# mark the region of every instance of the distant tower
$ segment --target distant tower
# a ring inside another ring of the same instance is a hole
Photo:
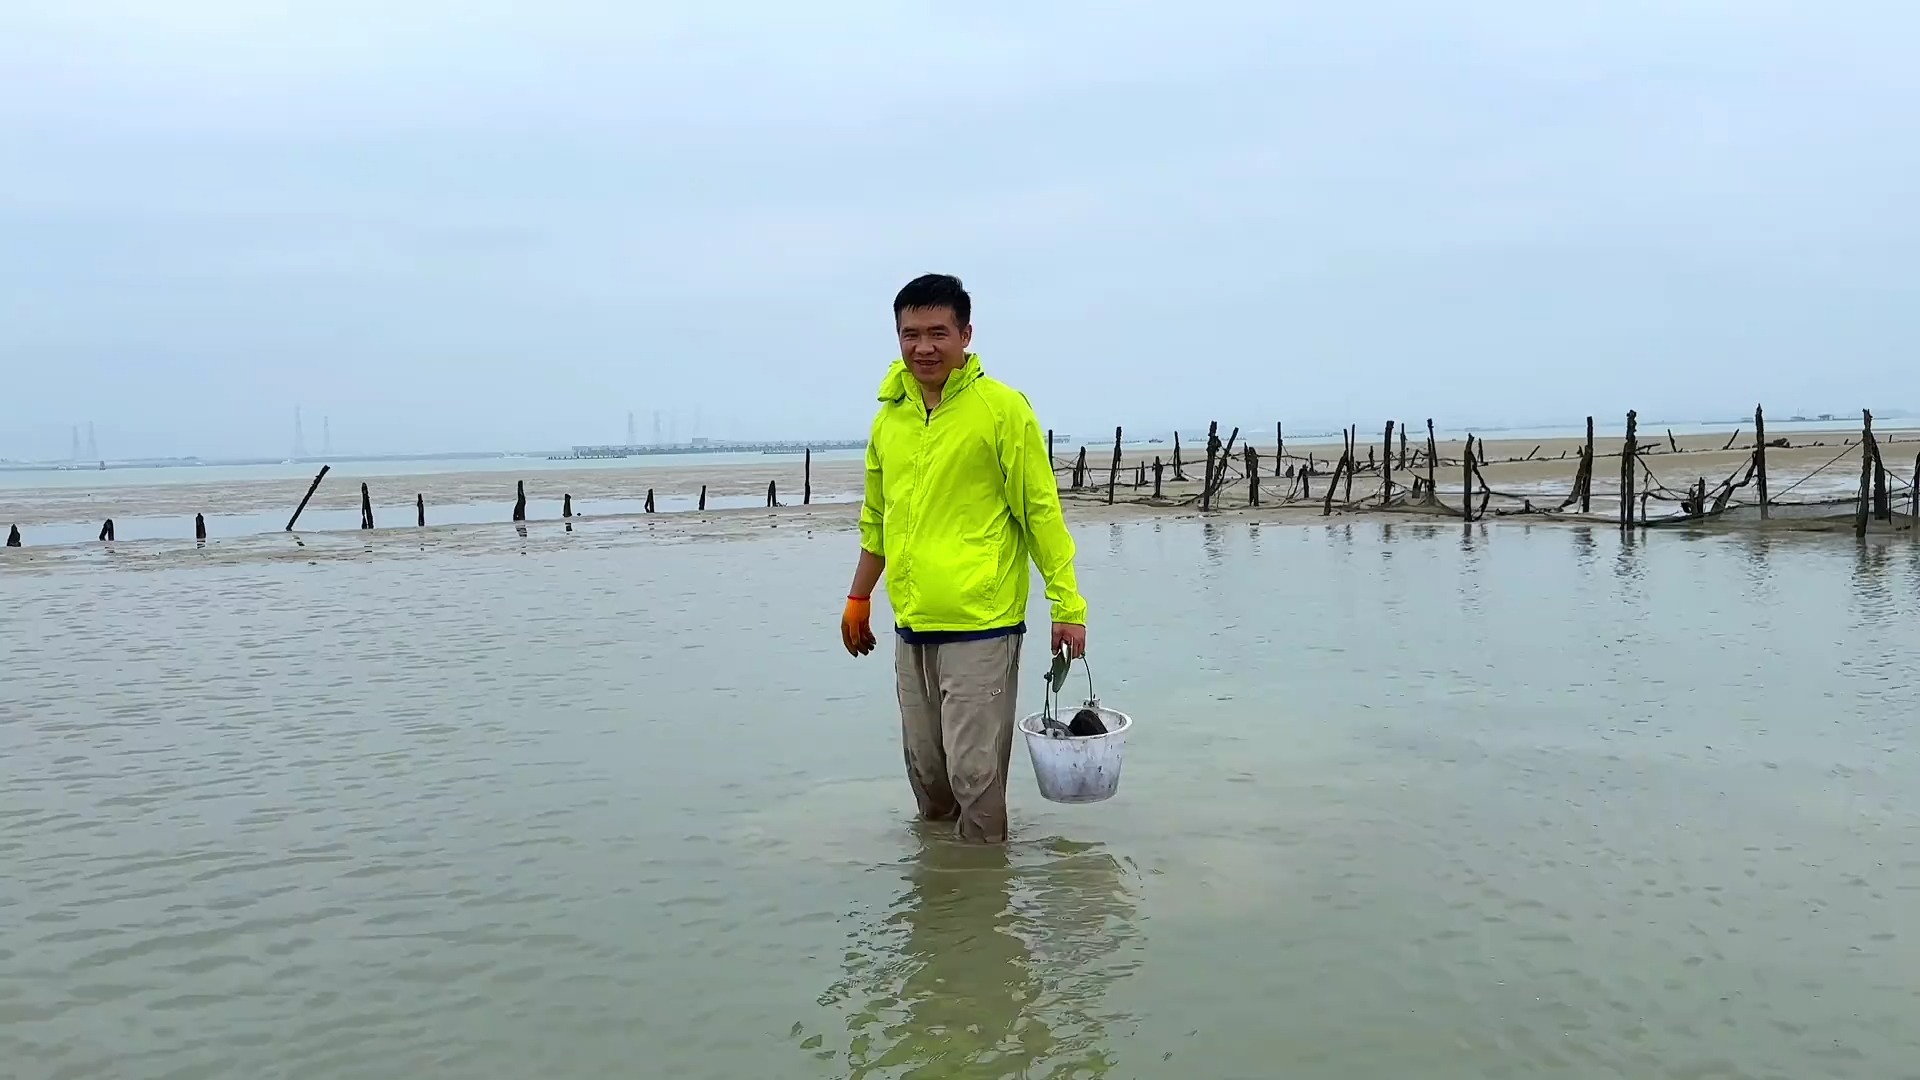
[[[323,433],[322,452],[323,456],[331,455],[330,424],[330,416],[323,415]]]
[[[71,438],[71,451],[69,460],[73,462],[81,461],[81,445],[79,428],[77,424],[72,427]]]
[[[627,426],[626,445],[630,447],[636,444],[636,438],[635,417],[633,411],[627,412]]]
[[[87,427],[87,460],[99,460],[99,456],[95,436],[94,422],[89,421]]]
[[[300,407],[296,405],[295,418],[295,427],[293,443],[292,458],[299,459],[306,457],[306,450],[304,439],[302,416]]]

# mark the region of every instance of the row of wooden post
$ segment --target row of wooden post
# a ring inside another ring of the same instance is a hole
[[[1865,412],[1863,430],[1863,460],[1858,529],[1864,533],[1868,519],[1892,520],[1893,511],[1887,472],[1872,427],[1871,412]],[[1644,523],[1647,494],[1640,490],[1641,460],[1637,411],[1628,411],[1621,457],[1618,518],[1623,528]],[[1378,452],[1369,447],[1366,469],[1382,474],[1380,505],[1391,506],[1397,493],[1392,471],[1408,469],[1413,463],[1407,426],[1389,420]],[[1468,434],[1462,461],[1462,517],[1469,522],[1483,516],[1493,494],[1480,469],[1486,460],[1483,442]],[[1238,431],[1236,427],[1223,445],[1216,420],[1208,426],[1206,466],[1199,503],[1203,511],[1213,510]],[[1578,503],[1582,514],[1591,513],[1593,476],[1597,460],[1594,417],[1588,416],[1573,487],[1562,508]],[[1351,503],[1353,477],[1359,472],[1357,427],[1342,431],[1343,451],[1324,498],[1323,513],[1331,514],[1337,489]],[[1756,406],[1753,461],[1761,519],[1771,518],[1764,409]],[[1437,498],[1437,444],[1433,420],[1427,419],[1426,477],[1413,480],[1412,498],[1427,500]],[[1244,473],[1249,479],[1248,506],[1260,505],[1259,453],[1251,446],[1244,448]],[[1683,503],[1689,516],[1704,517],[1710,512],[1705,478],[1698,478]],[[1107,488],[1107,504],[1115,502],[1123,445],[1123,429],[1116,427]],[[1071,469],[1071,488],[1078,490],[1088,486],[1086,447],[1082,446]],[[1285,462],[1284,424],[1277,422],[1274,476],[1294,475]],[[1164,463],[1157,455],[1152,465],[1153,499],[1163,498]],[[1920,459],[1917,455],[1911,495],[1912,513],[1920,519]],[[1316,473],[1311,456],[1300,474],[1302,497],[1312,498],[1310,478]],[[1184,481],[1178,431],[1174,432],[1174,480]],[[1136,465],[1134,487],[1145,487],[1148,465]],[[1667,436],[1669,451],[1679,453],[1678,440],[1669,428]],[[1054,461],[1055,434],[1048,431],[1049,462]],[[1738,430],[1728,439],[1727,450],[1740,438]],[[1714,510],[1727,500],[1724,491]]]

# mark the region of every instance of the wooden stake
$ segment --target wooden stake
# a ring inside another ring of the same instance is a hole
[[[1086,448],[1083,444],[1080,448],[1074,469],[1073,484],[1073,490],[1079,490],[1085,486],[1087,473]]]
[[[1323,503],[1323,516],[1330,516],[1335,495],[1339,489],[1342,476],[1351,469],[1351,455],[1343,454],[1331,478]]]
[[[1870,515],[1874,458],[1872,446],[1871,412],[1863,409],[1863,431],[1861,442],[1863,461],[1856,513],[1856,535],[1862,536],[1866,534]]]
[[[1589,414],[1586,425],[1585,459],[1582,468],[1582,481],[1580,485],[1581,513],[1586,514],[1591,512],[1591,495],[1592,479],[1595,463],[1594,438],[1594,418]]]
[[[1260,497],[1259,486],[1260,478],[1258,454],[1256,448],[1249,444],[1244,450],[1246,466],[1246,472],[1249,482],[1249,506],[1256,507],[1260,505]]]
[[[1393,441],[1396,425],[1395,421],[1387,421],[1385,428],[1385,435],[1381,466],[1382,472],[1382,505],[1386,506],[1392,501],[1393,483],[1392,475],[1394,467],[1393,448]]]
[[[1343,501],[1350,505],[1352,501],[1352,486],[1354,474],[1357,468],[1357,425],[1346,428],[1345,441],[1348,464],[1346,474]]]
[[[1761,520],[1770,519],[1770,510],[1766,453],[1766,441],[1763,408],[1756,404],[1755,417],[1755,439],[1753,455]]]
[[[562,514],[563,518],[571,518],[573,513],[570,493],[563,493],[563,501]]]
[[[1203,488],[1201,502],[1201,508],[1203,512],[1210,510],[1211,495],[1213,490],[1217,456],[1220,446],[1217,434],[1217,420],[1210,423],[1206,454],[1205,473],[1203,479]]]
[[[811,505],[811,451],[809,446],[804,452],[803,493],[803,505]]]
[[[1172,457],[1173,479],[1177,482],[1182,482],[1186,479],[1183,470],[1180,439],[1177,429],[1173,436],[1173,453]]]
[[[195,520],[195,537],[196,541],[204,542],[207,538],[207,531],[203,513],[196,513]]]
[[[648,488],[646,494],[643,509],[644,513],[651,514],[655,512],[655,504],[654,489]],[[701,511],[705,509],[706,495],[706,488],[704,484],[701,491],[700,506]]]
[[[1162,485],[1164,470],[1164,464],[1159,456],[1156,456],[1153,466],[1153,481],[1154,485],[1153,498],[1157,500],[1162,498]]]
[[[526,520],[526,497],[524,487],[524,481],[516,481],[516,499],[512,513],[512,521],[521,522]]]
[[[1054,429],[1049,429],[1047,435],[1048,459],[1050,471],[1056,469],[1056,459],[1054,455],[1055,437]]]
[[[1437,464],[1437,445],[1435,437],[1433,420],[1429,418],[1426,422],[1428,435],[1427,446],[1427,494],[1430,499],[1438,499],[1435,471]]]
[[[1473,483],[1475,471],[1475,460],[1473,448],[1473,436],[1468,434],[1463,466],[1463,515],[1466,522],[1471,523],[1474,519],[1473,494]]]
[[[1115,443],[1109,473],[1109,484],[1107,494],[1107,504],[1111,506],[1114,502],[1118,471],[1121,458],[1122,436],[1122,428],[1116,425]]]
[[[417,526],[422,527],[426,526],[426,518],[423,494],[416,494]]]
[[[1874,460],[1874,512],[1877,519],[1883,521],[1892,521],[1892,513],[1887,471],[1879,451],[1877,437],[1872,439],[1870,445]]]
[[[323,465],[319,471],[285,527],[285,531],[292,531],[298,519],[330,469],[329,465]]]
[[[1679,453],[1679,449],[1671,428],[1667,428],[1667,434],[1671,452],[1675,453]]]
[[[1635,521],[1634,500],[1637,487],[1637,412],[1630,410],[1627,416],[1626,438],[1623,448],[1621,470],[1621,515],[1620,520],[1623,527],[1632,527]]]
[[[774,508],[778,506],[776,485],[776,481],[770,481],[767,490],[767,507]]]
[[[104,541],[113,541],[115,537],[114,522],[109,518],[105,520],[99,535],[99,540]]]
[[[22,538],[17,525],[12,525],[5,543],[5,547],[18,548],[23,546]]]
[[[361,485],[362,504],[361,529],[374,529],[374,521],[368,485],[364,481]]]
[[[1283,423],[1277,422],[1276,428],[1275,478],[1282,476],[1285,455],[1284,450],[1284,434]]]

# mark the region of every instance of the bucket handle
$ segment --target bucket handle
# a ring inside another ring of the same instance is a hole
[[[1071,735],[1066,724],[1060,719],[1059,694],[1065,683],[1072,666],[1072,659],[1064,648],[1053,655],[1053,661],[1045,680],[1041,723],[1043,729],[1050,737],[1065,738]],[[1091,668],[1083,652],[1079,660],[1086,673],[1089,691],[1086,705],[1097,708],[1098,698],[1095,692]]]

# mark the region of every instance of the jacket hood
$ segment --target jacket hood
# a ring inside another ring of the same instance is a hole
[[[896,358],[889,367],[880,385],[877,397],[879,401],[888,402],[897,401],[909,394],[918,392],[919,384],[909,372],[903,358]],[[966,387],[983,374],[980,358],[977,353],[968,353],[962,367],[951,373],[942,394],[943,400]]]

